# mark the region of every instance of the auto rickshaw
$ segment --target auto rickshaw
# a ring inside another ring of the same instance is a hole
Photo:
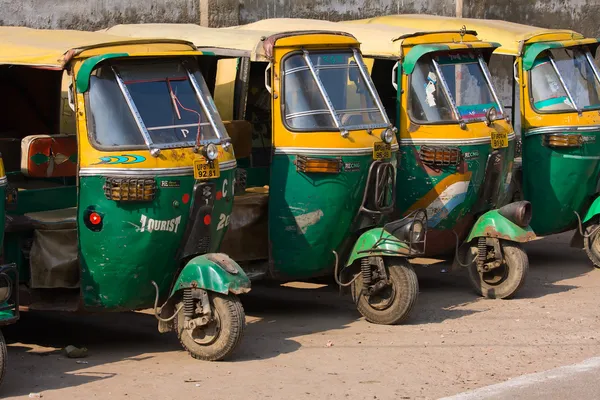
[[[389,17],[399,26],[435,26],[441,29],[454,29],[464,25],[477,31],[481,39],[498,41],[501,45],[493,61],[498,70],[506,73],[500,78],[508,82],[512,90],[507,97],[511,104],[515,126],[520,126],[522,156],[515,165],[513,192],[516,199],[523,198],[531,203],[534,211],[531,226],[537,235],[544,236],[576,229],[570,245],[584,249],[595,266],[600,268],[600,199],[598,187],[600,168],[600,113],[600,75],[594,58],[598,45],[598,39],[589,38],[570,30],[547,29],[497,20],[459,19],[425,15]]]
[[[18,296],[18,271],[15,264],[0,265],[0,328],[14,323],[19,319]],[[0,385],[5,375],[7,363],[7,349],[4,337],[0,330]],[[7,181],[1,155],[0,158],[0,199],[5,199]],[[0,219],[5,220],[5,202],[0,200]],[[0,244],[4,235],[4,223],[0,227]]]
[[[417,278],[406,258],[420,253],[425,241],[425,212],[417,210],[402,220],[384,222],[394,208],[396,143],[394,132],[364,64],[356,38],[342,32],[306,31],[291,31],[283,25],[271,25],[267,30],[213,29],[190,25],[149,24],[145,25],[120,25],[107,30],[120,35],[175,37],[192,41],[198,48],[214,53],[217,72],[215,95],[221,113],[238,121],[238,130],[232,138],[238,161],[240,183],[227,233],[221,249],[238,261],[253,279],[263,278],[282,282],[326,276],[332,273],[341,286],[350,286],[359,311],[370,322],[395,325],[405,319],[415,303],[418,292]]]
[[[490,298],[508,298],[514,295],[525,281],[528,269],[528,258],[519,244],[532,239],[534,235],[528,225],[531,214],[530,205],[526,202],[508,204],[507,192],[514,155],[515,135],[492,83],[487,64],[496,44],[478,40],[474,32],[464,30],[426,32],[394,26],[367,24],[363,20],[340,23],[300,19],[284,19],[279,22],[291,28],[303,26],[307,29],[340,29],[351,33],[360,41],[369,71],[387,112],[397,129],[400,142],[396,197],[396,215],[405,215],[416,209],[426,209],[428,219],[427,247],[424,256],[437,258],[454,254],[454,263],[468,268],[471,283],[478,293]],[[256,30],[271,25],[275,20],[266,20],[248,25]]]
[[[230,355],[241,339],[245,323],[244,312],[237,295],[248,291],[251,283],[241,268],[227,256],[217,252],[222,236],[219,218],[228,218],[232,208],[235,158],[229,138],[200,72],[199,53],[190,42],[171,40],[138,40],[91,32],[39,30],[19,27],[1,27],[0,32],[0,85],[7,100],[0,118],[0,144],[7,176],[7,219],[4,258],[18,266],[20,285],[19,304],[32,310],[91,311],[122,311],[154,308],[161,332],[175,330],[183,347],[196,359],[219,360]],[[67,101],[76,119],[76,135],[61,134],[61,81],[66,70],[68,81]]]

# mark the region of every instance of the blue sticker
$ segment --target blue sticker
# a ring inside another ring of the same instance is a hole
[[[111,165],[120,164],[135,164],[140,163],[146,160],[146,158],[142,156],[136,155],[122,155],[120,156],[110,156],[100,157],[100,161],[93,165],[98,165],[107,164]]]

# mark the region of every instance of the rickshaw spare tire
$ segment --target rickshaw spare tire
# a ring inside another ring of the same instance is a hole
[[[213,315],[213,322],[209,323],[205,328],[210,332],[211,338],[196,339],[193,337],[199,328],[191,332],[184,327],[185,320],[183,302],[179,303],[176,307],[179,311],[175,319],[174,324],[179,340],[184,349],[194,358],[206,361],[219,361],[225,359],[231,355],[239,344],[243,336],[245,325],[245,315],[243,307],[238,297],[232,294],[225,295],[218,293],[208,292],[209,299]],[[211,324],[219,324],[217,329]]]
[[[351,288],[354,301],[360,314],[364,316],[366,320],[372,323],[386,325],[392,325],[399,324],[407,319],[417,300],[419,291],[418,281],[417,276],[412,266],[403,258],[392,257],[384,258],[385,267],[387,271],[390,286],[383,291],[380,296],[372,298],[363,292],[363,278],[360,273],[353,283]]]
[[[592,262],[595,268],[600,268],[600,227],[597,223],[586,226],[584,233],[584,248],[586,253],[588,257]]]
[[[3,335],[1,331],[0,332],[0,385],[1,385],[6,371],[7,355],[7,349],[6,342]]]
[[[504,258],[504,262],[502,266],[494,269],[487,273],[482,274],[478,271],[475,259],[468,267],[469,280],[475,292],[484,297],[494,299],[508,299],[513,297],[523,285],[525,282],[529,267],[528,258],[525,252],[519,243],[501,240],[500,243]]]

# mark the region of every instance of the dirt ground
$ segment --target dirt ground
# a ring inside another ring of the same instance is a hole
[[[235,359],[229,362],[207,363],[194,360],[181,350],[174,335],[157,333],[155,320],[148,314],[61,315],[25,313],[19,323],[3,330],[9,343],[9,369],[0,393],[1,398],[20,399],[39,392],[43,399],[182,399],[186,398],[235,399],[345,399],[415,399],[436,398],[503,381],[510,378],[580,361],[599,354],[600,319],[596,297],[600,291],[600,271],[593,270],[584,253],[568,247],[569,233],[536,241],[526,246],[531,266],[529,279],[517,298],[509,301],[480,299],[472,293],[464,276],[439,273],[439,267],[420,268],[420,299],[409,321],[402,326],[380,326],[369,324],[358,315],[349,297],[339,297],[336,288],[305,285],[301,288],[256,288],[244,301],[248,323],[245,337]],[[88,347],[90,355],[84,362],[64,358],[59,350],[69,344]]]

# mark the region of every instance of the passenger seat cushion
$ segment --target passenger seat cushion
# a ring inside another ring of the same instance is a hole
[[[25,176],[41,178],[48,177],[69,177],[76,176],[77,172],[77,141],[75,136],[59,135],[31,135],[22,139],[21,144],[21,171]]]
[[[77,208],[75,207],[70,208],[51,210],[38,212],[26,213],[24,216],[30,220],[34,229],[41,230],[51,230],[72,229],[76,229],[77,215]]]

